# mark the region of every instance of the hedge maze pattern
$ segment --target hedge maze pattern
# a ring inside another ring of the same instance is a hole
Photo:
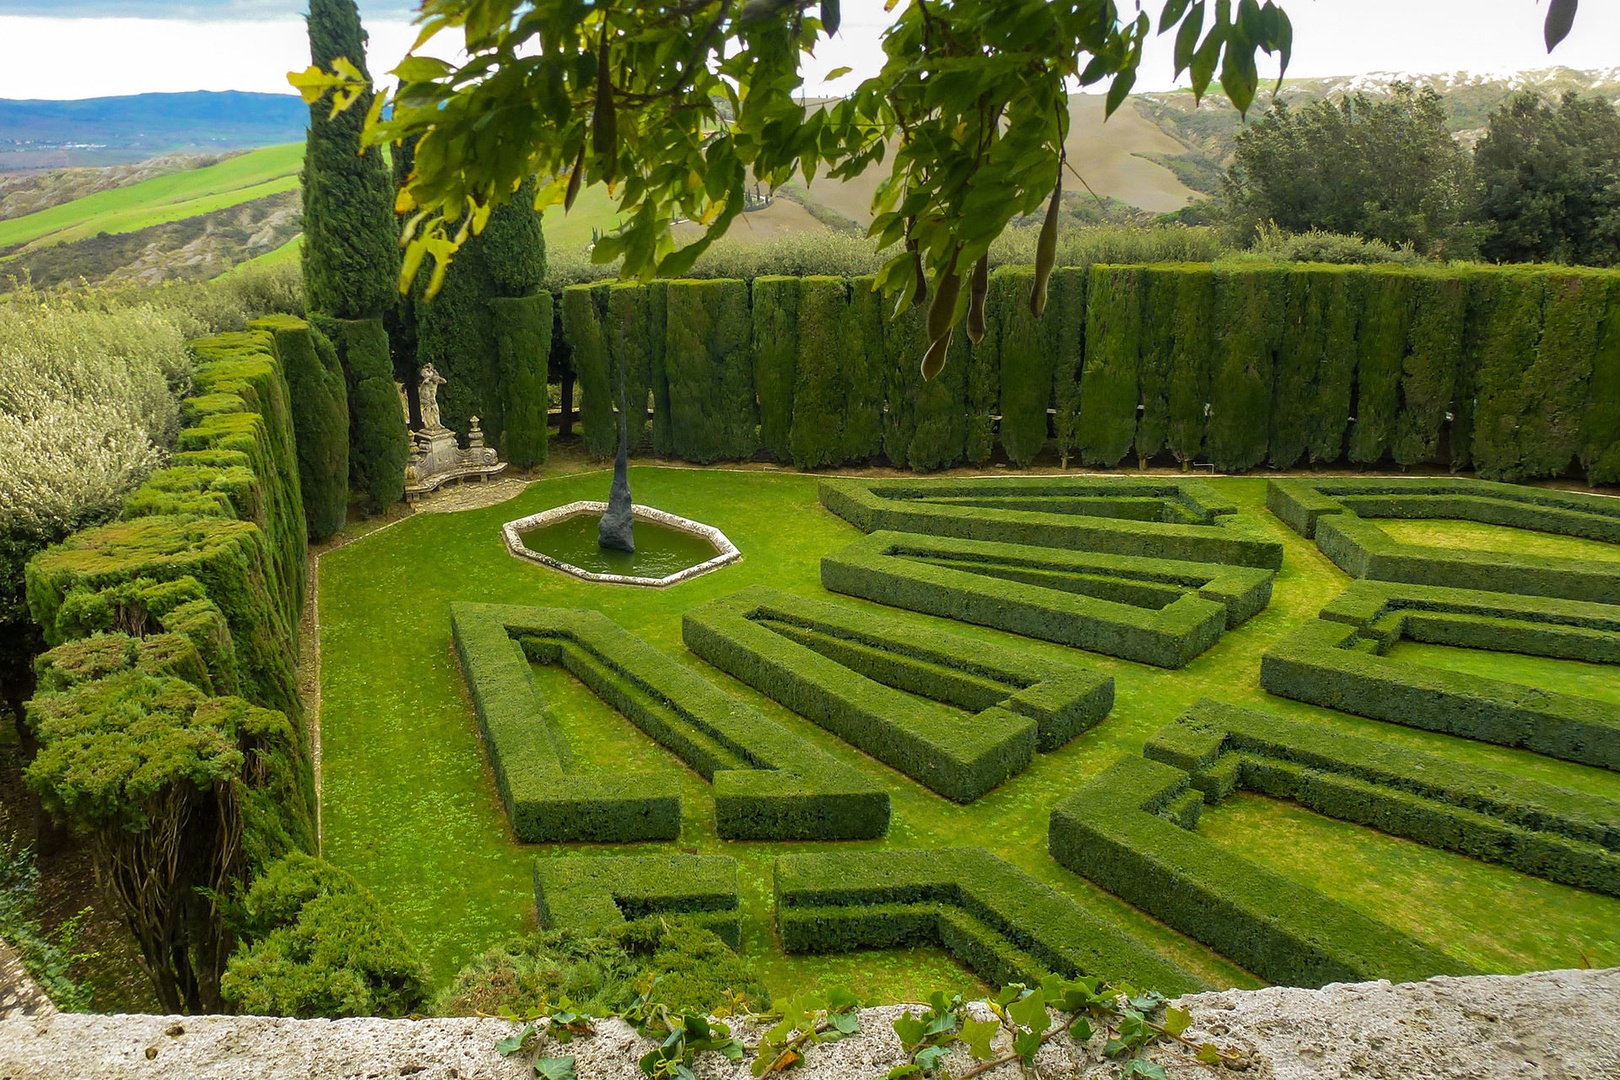
[[[1620,769],[1620,718],[1612,704],[1561,692],[1399,660],[1384,655],[1400,639],[1600,663],[1620,663],[1620,608],[1576,601],[1365,581],[1355,583],[1320,615],[1266,651],[1261,666],[1261,686],[1274,694],[1371,718],[1531,751],[1602,768]]]
[[[1056,862],[1266,980],[1296,985],[1469,973],[1470,966],[1339,900],[1223,849],[1196,831],[1202,810],[1241,790],[1567,886],[1620,897],[1620,801],[1351,734],[1326,721],[1302,722],[1205,699],[1050,810],[1047,851]],[[1620,565],[1398,544],[1376,527],[1378,518],[1461,519],[1620,543],[1620,505],[1586,496],[1467,479],[1273,480],[1267,505],[1356,578],[1339,597],[1263,653],[1259,683],[1270,693],[1353,714],[1620,771],[1620,716],[1605,702],[1388,656],[1401,640],[1620,666],[1620,605],[1608,602]],[[1196,480],[1035,478],[940,482],[829,479],[819,485],[822,504],[870,534],[821,559],[821,582],[829,591],[1162,667],[1181,667],[1268,606],[1282,551],[1257,524]],[[455,637],[514,829],[526,840],[674,839],[681,814],[672,785],[572,775],[528,665],[557,663],[713,784],[718,836],[729,839],[881,839],[889,829],[889,798],[880,785],[778,726],[595,612],[454,604]],[[686,611],[681,636],[691,653],[948,800],[968,805],[1105,719],[1114,705],[1113,678],[944,630],[897,624],[878,610],[752,586]],[[1127,980],[1173,993],[1199,989],[1200,979],[983,848],[884,849],[786,854],[775,859],[776,930],[787,953],[940,945],[990,983],[1030,982],[1052,972]],[[652,914],[688,914],[738,942],[737,864],[727,857],[660,856],[537,858],[534,881],[542,925],[588,929]],[[121,664],[155,672],[204,670],[203,658],[157,635],[136,649],[60,651],[42,675],[54,687]],[[761,382],[804,377],[804,291],[762,280],[798,336]],[[1395,417],[1380,439],[1429,438],[1416,412]],[[792,439],[793,422],[777,400],[770,438]],[[1150,276],[1110,286],[1142,290],[1176,285]],[[191,594],[179,585],[157,607],[180,610]],[[1342,327],[1287,328],[1336,340]],[[58,614],[65,626],[81,616],[70,602]],[[830,283],[815,303],[843,302]],[[1285,435],[1308,451],[1310,430]]]
[[[1166,668],[1180,668],[1211,647],[1226,629],[1236,627],[1268,605],[1274,573],[1270,570],[969,540],[933,538],[926,535],[878,531],[821,560],[822,584],[830,590],[893,606],[990,627]]]
[[[1580,888],[1620,896],[1620,802],[1406,748],[1393,748],[1373,740],[1205,699],[1149,740],[1144,756],[1185,771],[1210,805],[1239,790],[1290,800],[1322,814]]]
[[[822,504],[866,533],[885,530],[958,538],[1273,569],[1281,567],[1283,547],[1238,513],[1237,507],[1200,482],[1068,477],[1022,477],[990,480],[936,481],[829,479],[821,481],[819,493]]]
[[[735,950],[739,945],[741,928],[736,860],[727,856],[668,855],[539,857],[534,860],[534,885],[540,926],[545,929],[568,929],[588,934],[624,922],[656,915],[681,915],[715,932]]]
[[[1200,980],[1119,931],[1100,924],[1068,898],[980,847],[783,855],[774,863],[778,931],[785,951],[822,953],[938,943],[994,986],[1018,981],[1032,986],[1048,973],[1102,978],[1161,988],[1166,994],[1201,990]]]
[[[713,784],[718,835],[730,839],[870,839],[886,835],[889,817],[889,796],[853,771],[716,688],[598,612],[460,603],[451,606],[455,641],[507,812],[518,838],[528,841],[619,841],[675,839],[680,829],[680,801],[672,781],[638,777],[632,792],[622,777],[572,774],[567,746],[547,721],[546,708],[533,679],[530,662],[556,663]]]
[[[894,630],[881,616],[755,586],[703,605],[683,615],[683,641],[698,656],[948,799],[970,804],[1028,766],[1036,750],[1051,751],[1101,720],[1113,706],[1113,680],[1084,670],[1035,660],[1009,650],[941,631]]]
[[[1460,519],[1620,544],[1620,499],[1477,480],[1380,478],[1373,480],[1272,480],[1268,484],[1267,507],[1303,537],[1314,539],[1322,552],[1352,577],[1620,604],[1620,563],[1511,553],[1446,549],[1397,542],[1372,522],[1377,518]]]
[[[1051,812],[1048,850],[1056,861],[1275,984],[1306,986],[1380,978],[1402,981],[1470,972],[1464,965],[1324,895],[1222,849],[1193,831],[1205,800],[1187,772],[1146,758],[1126,758],[1096,777]]]

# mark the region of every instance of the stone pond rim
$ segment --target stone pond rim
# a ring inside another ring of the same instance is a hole
[[[582,499],[502,524],[502,533],[508,552],[515,557],[563,572],[584,581],[663,588],[712,572],[741,559],[741,553],[723,532],[717,528],[651,507],[638,504],[631,506],[634,521],[688,533],[707,542],[715,552],[712,557],[659,577],[594,572],[528,547],[522,538],[528,532],[584,515],[598,519],[608,510],[608,503]]]

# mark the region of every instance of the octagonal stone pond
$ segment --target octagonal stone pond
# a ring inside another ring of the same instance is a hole
[[[717,570],[741,558],[741,553],[719,529],[650,507],[633,505],[636,550],[632,553],[603,548],[597,543],[598,523],[608,504],[600,501],[576,501],[503,524],[503,538],[510,554],[591,582],[665,587]]]

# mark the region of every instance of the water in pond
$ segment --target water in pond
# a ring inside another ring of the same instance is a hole
[[[584,513],[519,533],[524,545],[531,550],[593,573],[661,578],[712,559],[718,554],[714,545],[701,536],[663,525],[636,519],[634,526],[635,553],[601,548],[598,543],[599,514]]]

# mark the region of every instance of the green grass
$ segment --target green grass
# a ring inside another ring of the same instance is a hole
[[[1529,686],[1551,689],[1620,705],[1620,672],[1607,665],[1419,643],[1401,639],[1386,654],[1391,658]]]
[[[325,556],[320,567],[325,853],[378,892],[422,948],[441,982],[479,951],[533,923],[528,857],[566,847],[518,845],[506,827],[450,645],[448,607],[452,600],[593,607],[888,787],[894,799],[891,837],[865,846],[984,845],[1072,898],[1095,918],[1124,928],[1216,985],[1255,986],[1254,977],[1057,866],[1044,851],[1049,808],[1122,755],[1138,755],[1145,739],[1205,694],[1618,798],[1620,776],[1525,753],[1338,714],[1266,695],[1257,685],[1262,651],[1337,595],[1348,581],[1317,549],[1264,511],[1264,479],[1213,480],[1286,548],[1272,605],[1181,671],[1171,672],[956,624],[959,633],[1102,669],[1116,678],[1116,706],[1109,719],[969,807],[956,807],[693,658],[679,642],[682,611],[752,583],[820,596],[818,558],[860,534],[818,505],[815,478],[789,474],[639,467],[631,471],[636,500],[721,527],[744,553],[741,563],[662,592],[586,584],[507,556],[499,535],[500,523],[575,499],[604,497],[610,474],[599,472],[541,481],[507,504],[458,514],[418,515]],[[536,675],[579,759],[599,768],[680,776],[687,817],[678,843],[627,846],[626,851],[691,850],[735,855],[741,862],[745,953],[754,958],[774,993],[829,983],[847,985],[869,999],[914,997],[922,990],[972,984],[972,978],[937,950],[824,957],[785,957],[774,944],[770,904],[772,858],[790,845],[721,842],[714,836],[710,790],[698,777],[564,674],[540,667]],[[1488,971],[1522,971],[1573,962],[1565,931],[1538,933],[1511,898],[1543,896],[1577,928],[1620,927],[1620,901],[1493,870],[1484,877],[1457,874],[1455,858],[1411,846],[1400,865],[1423,887],[1416,935]],[[1262,823],[1246,833],[1235,809],[1210,813],[1210,836],[1253,858],[1291,860],[1275,836],[1299,827],[1285,806],[1254,807]],[[1357,827],[1328,822],[1296,872],[1335,892],[1340,886],[1328,869],[1388,840]],[[1595,955],[1620,961],[1620,929],[1582,942]],[[938,620],[875,606],[897,625],[940,625]]]
[[[221,277],[227,277],[249,268],[259,268],[280,265],[284,263],[296,263],[300,258],[304,235],[299,234],[282,246],[241,263],[222,274]]]
[[[0,222],[0,250],[31,243],[36,246],[66,242],[104,233],[123,233],[199,215],[298,187],[304,144],[296,143],[250,151],[203,168],[169,174],[124,187],[98,193],[31,214]]]
[[[1377,519],[1376,526],[1400,543],[1439,547],[1594,560],[1620,561],[1620,546],[1595,540],[1455,519]]]
[[[582,188],[572,208],[566,212],[559,206],[547,208],[542,219],[542,227],[548,251],[570,250],[582,252],[592,243],[592,228],[607,231],[618,225],[617,201],[609,195],[604,185],[592,185]]]

